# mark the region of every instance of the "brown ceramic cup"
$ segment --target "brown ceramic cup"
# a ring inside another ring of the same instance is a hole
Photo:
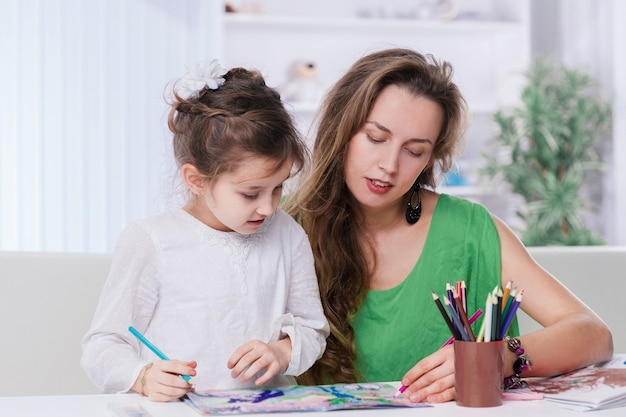
[[[467,407],[492,407],[502,405],[503,379],[504,341],[482,342],[474,342],[454,340],[455,366],[455,379],[456,401],[457,405]]]

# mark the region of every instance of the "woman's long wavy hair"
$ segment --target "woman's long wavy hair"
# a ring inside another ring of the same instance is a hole
[[[286,204],[287,209],[303,226],[309,237],[314,255],[323,307],[331,329],[324,355],[308,372],[299,377],[299,383],[308,384],[355,382],[361,377],[354,365],[356,356],[355,337],[351,322],[363,301],[369,286],[370,273],[364,251],[359,208],[345,184],[345,159],[350,140],[361,128],[381,91],[391,85],[396,85],[419,97],[425,97],[440,105],[444,113],[444,123],[434,146],[432,163],[420,175],[420,184],[435,188],[437,175],[448,172],[456,156],[462,147],[467,120],[466,104],[459,90],[452,80],[453,72],[450,63],[438,61],[430,55],[425,56],[411,50],[395,48],[372,53],[358,60],[326,95],[319,116],[310,175],[304,179],[297,192],[290,197]]]

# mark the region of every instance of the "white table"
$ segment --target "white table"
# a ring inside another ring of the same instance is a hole
[[[112,417],[107,405],[113,402],[138,403],[153,417],[197,417],[201,415],[183,402],[155,403],[137,394],[120,394],[114,395],[41,396],[0,397],[0,416],[5,417]],[[425,408],[397,408],[361,410],[342,410],[327,412],[277,413],[286,416],[327,417],[354,417],[371,416],[400,417],[416,416],[433,417],[464,416],[471,417],[544,417],[582,417],[581,412],[565,409],[541,400],[527,401],[510,401],[506,400],[502,406],[487,408],[473,408],[459,407],[453,402],[439,404]],[[623,417],[626,413],[626,408],[614,408],[615,409],[589,411],[584,414],[588,417]]]

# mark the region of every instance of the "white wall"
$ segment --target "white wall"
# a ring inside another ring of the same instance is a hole
[[[599,81],[601,90],[607,99],[613,102],[614,118],[613,138],[605,154],[606,168],[603,185],[603,201],[600,219],[604,219],[603,230],[606,237],[617,244],[626,244],[626,185],[626,170],[623,166],[626,158],[626,147],[624,143],[626,133],[622,124],[626,115],[624,110],[626,89],[623,78],[626,61],[626,50],[624,43],[626,32],[623,27],[623,21],[626,16],[626,6],[622,0],[560,0],[561,30],[561,57],[565,64],[589,69],[592,75]]]
[[[623,44],[626,37],[626,29],[623,24],[626,14],[626,2],[619,0],[532,0],[532,19],[533,53],[557,57],[568,66],[586,69],[596,79],[605,98],[613,103],[614,120],[612,137],[604,155],[605,169],[602,183],[596,184],[595,188],[600,190],[602,201],[597,201],[600,210],[598,215],[586,219],[592,226],[600,231],[612,245],[626,245],[626,169],[624,163],[626,159],[626,80],[623,75],[626,71],[626,49]]]
[[[610,186],[613,198],[611,206],[612,210],[609,214],[607,228],[613,230],[613,241],[622,245],[626,245],[626,123],[626,75],[626,48],[624,44],[626,37],[626,27],[623,22],[626,17],[626,2],[619,0],[612,0],[613,11],[612,16],[613,40],[612,44],[613,48],[612,70],[614,91],[613,96],[614,123],[613,130],[612,179]]]
[[[222,0],[0,0],[0,213],[0,250],[109,252],[121,229],[132,220],[159,212],[174,203],[171,177],[175,173],[171,162],[169,137],[164,118],[167,109],[162,99],[166,84],[182,74],[186,67],[209,57],[222,57]],[[590,65],[600,77],[606,91],[613,92],[615,116],[613,149],[605,186],[604,231],[612,244],[626,245],[626,168],[623,162],[626,158],[626,79],[615,76],[626,72],[626,49],[616,40],[626,39],[623,20],[626,15],[626,3],[619,0],[532,0],[532,7],[552,8],[554,13],[562,13],[558,27],[540,24],[541,45],[561,53],[567,63]]]
[[[221,37],[220,20],[222,1],[174,0],[1,0],[0,5],[0,90],[0,250],[109,252],[122,227],[134,219],[161,211],[168,202],[171,188],[168,181],[174,173],[165,118],[167,108],[163,100],[166,84],[184,73],[185,68],[201,60],[220,55]]]

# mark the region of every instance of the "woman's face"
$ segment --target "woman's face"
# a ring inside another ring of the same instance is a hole
[[[380,210],[391,206],[397,210],[401,200],[421,172],[430,164],[435,143],[443,124],[443,111],[439,105],[427,98],[412,95],[407,90],[392,84],[383,90],[375,102],[364,126],[351,138],[348,148],[345,168],[345,180],[349,189],[357,201],[366,209]]]

